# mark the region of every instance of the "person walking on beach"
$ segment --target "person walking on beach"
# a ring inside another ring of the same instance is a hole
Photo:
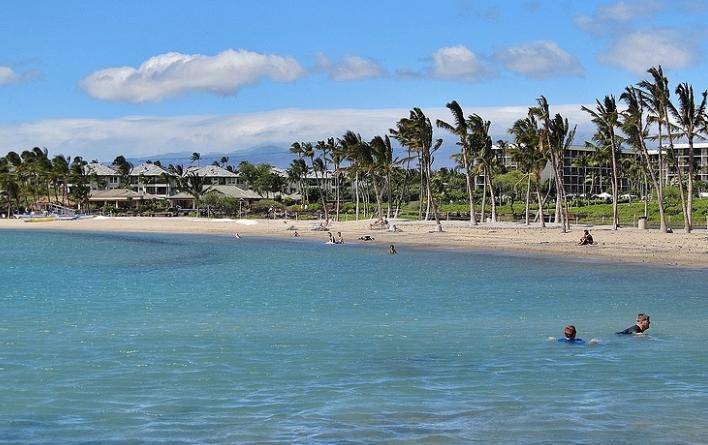
[[[635,324],[624,330],[615,333],[621,335],[629,335],[642,334],[649,329],[650,325],[650,317],[648,314],[640,313],[637,316],[637,320]]]
[[[389,253],[390,255],[394,255],[397,254],[397,251],[394,245],[392,244],[391,244],[389,249]]]

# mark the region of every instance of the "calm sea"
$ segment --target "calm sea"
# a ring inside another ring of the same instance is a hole
[[[580,262],[561,259],[515,257],[479,252],[416,250],[400,246],[398,256],[388,256],[386,245],[330,246],[306,241],[186,235],[1,231],[0,244],[0,443],[25,444],[227,444],[248,443],[271,444],[459,444],[464,443],[573,444],[644,443],[687,444],[708,443],[708,270],[699,270]],[[569,323],[577,325],[579,337],[600,339],[599,345],[569,346],[546,340]],[[624,338],[612,334],[631,325],[638,311],[652,314],[652,326],[647,337]]]

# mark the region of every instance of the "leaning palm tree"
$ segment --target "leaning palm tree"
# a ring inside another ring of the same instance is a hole
[[[460,147],[461,161],[466,180],[466,185],[470,211],[470,225],[477,225],[474,204],[473,186],[472,179],[470,172],[470,163],[469,154],[471,150],[469,142],[468,126],[462,108],[455,100],[445,105],[450,111],[453,117],[454,125],[438,119],[436,122],[437,127],[448,131],[459,138],[457,145]]]
[[[686,137],[688,144],[688,151],[686,215],[688,219],[686,229],[687,234],[692,230],[693,223],[692,219],[693,199],[694,173],[695,160],[694,149],[694,140],[697,138],[703,139],[700,133],[704,131],[708,120],[706,116],[706,104],[708,91],[703,91],[701,103],[696,107],[693,89],[689,84],[684,82],[676,88],[676,93],[678,101],[678,107],[670,106],[670,110],[678,123],[681,130],[680,136]]]
[[[649,136],[649,127],[650,123],[645,112],[646,99],[643,91],[635,87],[627,87],[619,98],[626,103],[627,108],[622,113],[622,130],[627,136],[627,140],[635,149],[640,154],[644,171],[650,178],[656,194],[660,220],[660,231],[666,234],[667,228],[664,201],[663,189],[652,164],[645,141]]]
[[[592,116],[591,120],[596,125],[601,139],[609,146],[611,151],[612,171],[612,186],[613,230],[617,230],[619,224],[618,201],[619,188],[618,181],[618,162],[617,155],[622,139],[618,137],[615,130],[620,126],[619,118],[619,114],[614,96],[605,96],[603,103],[596,99],[596,107],[595,111],[582,105],[581,109]]]

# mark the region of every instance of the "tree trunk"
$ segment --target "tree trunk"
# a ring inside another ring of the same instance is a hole
[[[525,225],[529,226],[530,224],[529,217],[530,219],[530,194],[531,182],[531,178],[530,173],[527,179],[527,186],[525,198]]]
[[[358,181],[359,174],[357,170],[355,173],[355,198],[356,202],[355,207],[355,218],[358,222],[359,218],[359,210],[360,212],[359,205],[360,200],[359,191],[359,179]]]
[[[463,146],[462,151],[462,157],[464,166],[466,180],[466,184],[468,196],[470,212],[470,225],[473,226],[477,225],[477,223],[474,206],[473,185],[471,180],[471,176],[469,170],[469,166],[465,149]]]

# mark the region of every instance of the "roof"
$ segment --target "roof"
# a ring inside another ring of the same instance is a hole
[[[160,176],[164,174],[173,175],[158,165],[145,163],[131,169],[130,176]]]
[[[133,191],[128,189],[115,189],[111,190],[102,190],[92,191],[89,197],[89,201],[124,201],[129,199],[134,200],[158,199],[158,197],[154,195],[146,193]]]
[[[238,175],[223,168],[219,166],[213,165],[209,165],[200,168],[194,167],[190,167],[185,170],[185,175],[190,174],[194,174],[201,177],[225,177],[234,178],[238,177]]]
[[[234,186],[226,186],[218,185],[216,186],[211,186],[210,191],[215,191],[224,195],[227,196],[239,199],[262,199],[263,197],[259,194],[254,191],[248,189],[244,189]]]
[[[95,162],[84,165],[84,174],[89,175],[94,174],[98,176],[116,176],[120,174],[114,169],[106,165]]]

